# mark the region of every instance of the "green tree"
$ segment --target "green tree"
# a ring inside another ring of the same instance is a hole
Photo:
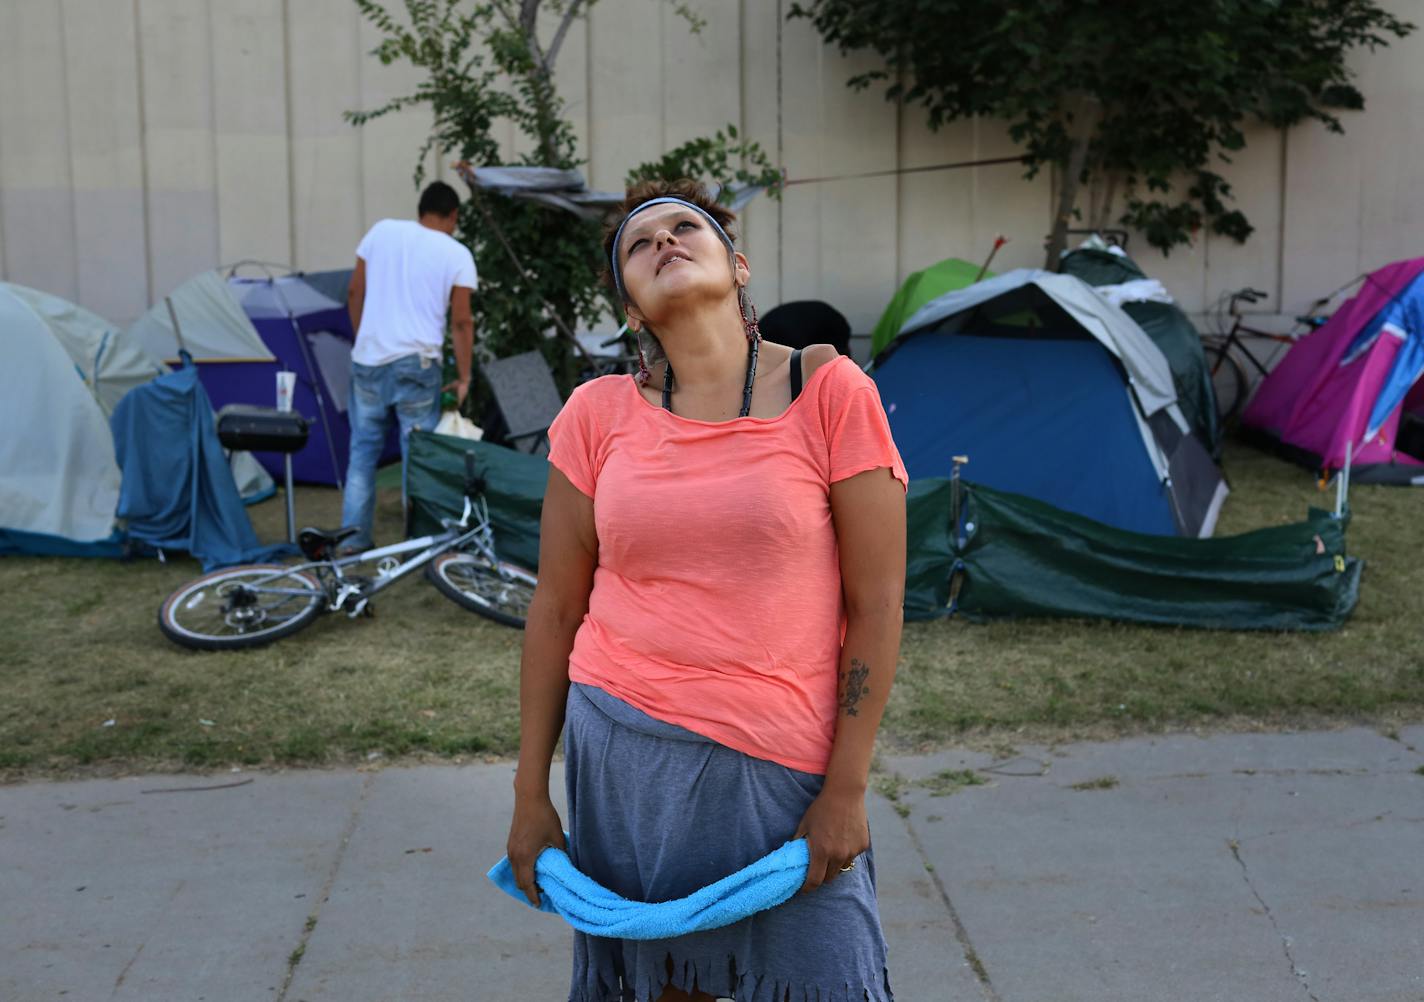
[[[658,160],[639,164],[628,172],[625,182],[630,186],[642,180],[656,179],[674,181],[684,178],[695,178],[719,187],[718,200],[728,204],[739,186],[749,185],[764,188],[771,197],[779,198],[785,181],[783,171],[773,165],[758,143],[740,138],[736,126],[730,123],[710,137],[695,138],[668,152]]]
[[[425,105],[432,112],[433,129],[415,157],[414,186],[423,184],[426,157],[432,151],[478,165],[503,163],[496,128],[504,121],[513,122],[532,147],[515,163],[570,168],[577,166],[576,141],[553,80],[553,66],[569,29],[586,5],[583,0],[548,0],[544,9],[557,17],[552,33],[541,39],[539,0],[500,0],[473,4],[452,0],[404,0],[405,18],[399,19],[375,0],[354,0],[362,13],[383,35],[374,53],[384,65],[405,60],[426,74],[414,91],[373,109],[346,114],[355,125],[411,107]],[[564,385],[569,383],[576,365],[576,347],[570,337],[546,338],[548,330],[565,331],[596,322],[608,309],[597,285],[598,263],[587,251],[597,239],[597,223],[476,188],[462,205],[458,238],[471,247],[482,282],[473,307],[481,349],[500,357],[539,347]],[[505,246],[521,249],[516,260]]]
[[[495,128],[510,121],[527,140],[528,151],[513,164],[574,169],[582,163],[573,129],[554,81],[554,66],[572,24],[585,15],[595,0],[403,0],[404,17],[398,18],[377,0],[354,0],[361,12],[383,36],[373,52],[386,66],[402,60],[423,70],[424,78],[413,91],[373,109],[346,113],[355,126],[410,107],[428,106],[433,118],[432,132],[416,154],[414,186],[423,184],[426,158],[431,151],[477,166],[505,164]],[[481,280],[474,307],[479,349],[498,357],[541,349],[565,392],[576,382],[581,355],[570,333],[620,312],[601,287],[601,224],[558,209],[476,188],[462,205],[458,238],[472,248]],[[780,179],[757,144],[739,141],[731,125],[710,139],[696,139],[629,173],[629,181],[652,176],[691,176],[722,186],[745,180],[779,185]],[[683,0],[668,0],[694,33],[703,24]]]
[[[1092,226],[1109,224],[1118,192],[1124,197],[1118,222],[1141,230],[1151,244],[1167,252],[1202,226],[1242,242],[1253,231],[1219,169],[1246,145],[1246,125],[1255,120],[1280,129],[1313,119],[1340,133],[1339,109],[1361,109],[1365,103],[1345,58],[1356,48],[1377,49],[1415,29],[1371,0],[1004,0],[805,0],[792,6],[791,17],[810,18],[825,40],[844,51],[871,50],[883,57],[885,68],[854,76],[848,84],[859,89],[884,81],[888,98],[925,107],[932,128],[963,117],[984,116],[1006,120],[1011,137],[1023,146],[1028,177],[1051,165],[1062,172],[1045,267],[1056,270],[1081,187],[1091,183],[1096,206]]]

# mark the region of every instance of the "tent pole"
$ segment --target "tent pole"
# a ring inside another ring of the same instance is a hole
[[[1000,248],[1007,242],[1007,238],[1001,234],[996,236],[991,251],[971,284],[975,284],[982,280],[988,270],[990,265]]]
[[[286,298],[274,278],[268,278],[274,292],[283,305],[298,347],[301,352],[311,380],[311,386],[317,405],[318,413],[325,435],[330,461],[338,490],[345,490],[338,458],[335,450],[331,428],[327,416],[324,395],[321,388],[323,375],[311,353],[305,337]]]
[[[1340,518],[1347,507],[1348,499],[1349,480],[1353,455],[1353,440],[1347,440],[1346,446],[1345,463],[1337,478],[1337,491],[1335,511],[1335,517]]]
[[[174,332],[175,339],[179,352],[180,360],[185,349],[175,309],[170,296],[165,296],[164,300]]]

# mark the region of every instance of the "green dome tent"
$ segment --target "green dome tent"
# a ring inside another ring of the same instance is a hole
[[[1121,304],[1122,308],[1142,329],[1164,354],[1171,369],[1179,406],[1189,425],[1214,458],[1220,458],[1221,438],[1212,383],[1199,334],[1183,311],[1173,303],[1153,301],[1128,301]],[[1068,254],[1062,260],[1061,273],[1075,276],[1093,287],[1115,286],[1147,277],[1131,258],[1122,253],[1085,246]]]
[[[958,258],[948,258],[910,275],[891,299],[872,333],[871,358],[877,356],[898,334],[907,320],[922,306],[947,292],[958,290],[974,283],[980,276],[981,266]],[[984,271],[983,278],[995,277],[993,272]]]

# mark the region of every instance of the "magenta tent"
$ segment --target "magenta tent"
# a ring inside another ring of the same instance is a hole
[[[1277,367],[1264,379],[1241,418],[1251,437],[1269,442],[1297,462],[1328,473],[1343,468],[1349,448],[1352,482],[1424,485],[1424,327],[1424,261],[1424,257],[1392,263],[1367,275],[1356,293],[1324,325],[1294,345]]]

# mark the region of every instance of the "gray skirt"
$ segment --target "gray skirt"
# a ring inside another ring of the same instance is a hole
[[[787,842],[823,783],[823,777],[745,755],[680,727],[657,720],[600,689],[575,683],[570,688],[566,714],[565,755],[571,858],[579,870],[626,898],[650,903],[680,898],[751,863]],[[667,986],[748,1002],[893,1002],[886,965],[886,946],[877,909],[873,854],[867,849],[854,868],[829,884],[729,926],[664,940],[638,941],[610,939],[575,932],[570,1002],[654,1002]]]

